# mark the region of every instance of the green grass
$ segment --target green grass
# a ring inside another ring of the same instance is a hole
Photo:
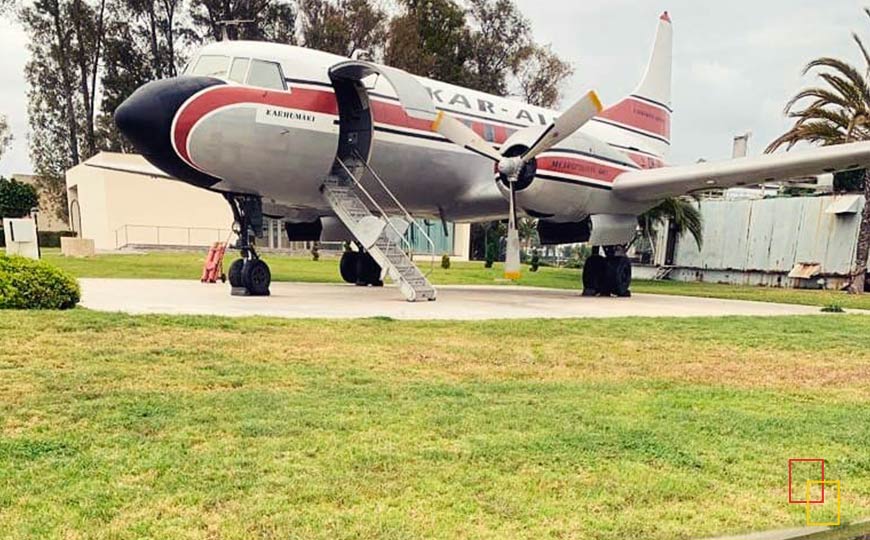
[[[518,538],[676,539],[803,524],[804,507],[787,504],[786,462],[791,457],[826,457],[826,477],[843,482],[843,518],[850,521],[870,514],[870,325],[864,316],[824,317],[480,322],[300,321],[198,317],[134,317],[77,310],[64,313],[3,312],[0,326],[0,538],[176,539]]]
[[[204,253],[182,253],[160,252],[134,255],[108,254],[86,259],[63,258],[57,250],[46,250],[44,255],[46,260],[68,270],[78,277],[127,278],[199,279],[205,257]],[[658,282],[635,280],[632,290],[639,293],[677,295],[798,304],[822,307],[835,304],[847,309],[870,309],[870,295],[859,297],[836,291],[814,291],[746,286],[737,286],[709,283]],[[270,255],[263,258],[268,261],[275,281],[317,282],[336,283],[341,281],[338,270],[338,259],[325,257],[316,263],[309,258]],[[511,285],[502,277],[502,266],[497,263],[493,269],[486,269],[481,262],[453,262],[450,269],[444,270],[437,261],[431,278],[435,284],[480,285]],[[525,269],[519,285],[566,289],[582,289],[580,270],[542,267],[536,274]],[[421,269],[428,272],[429,262],[420,262]]]

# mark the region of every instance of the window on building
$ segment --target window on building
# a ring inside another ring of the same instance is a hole
[[[284,90],[285,86],[283,77],[279,63],[265,61],[254,59],[251,63],[247,79],[248,85],[279,90]]]
[[[192,71],[193,75],[217,77],[222,77],[226,75],[229,62],[228,56],[212,55],[201,55]]]
[[[248,58],[235,58],[232,63],[229,73],[228,79],[240,83],[244,83],[250,61]]]

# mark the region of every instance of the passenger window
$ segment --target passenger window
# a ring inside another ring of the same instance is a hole
[[[229,74],[228,79],[240,83],[244,83],[246,74],[248,70],[249,60],[248,58],[235,58],[232,63]]]
[[[253,59],[251,63],[247,79],[248,85],[280,90],[284,90],[286,88],[281,70],[279,64],[271,62]]]
[[[198,60],[192,72],[193,75],[217,77],[221,77],[225,76],[229,62],[229,58],[225,56],[215,55],[202,55]]]

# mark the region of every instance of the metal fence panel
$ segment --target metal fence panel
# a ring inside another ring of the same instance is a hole
[[[806,197],[732,201],[705,201],[700,204],[704,222],[704,248],[699,252],[690,236],[685,234],[678,242],[675,259],[675,266],[694,268],[785,273],[790,271],[796,263],[818,263],[822,265],[822,273],[844,275],[849,272],[855,248],[863,200],[857,214],[829,214],[825,212],[837,197]],[[660,244],[659,249],[666,247]]]

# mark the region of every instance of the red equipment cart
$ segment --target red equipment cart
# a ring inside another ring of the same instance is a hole
[[[227,243],[216,242],[209,250],[203,269],[201,278],[201,282],[206,283],[216,283],[219,278],[222,282],[226,282],[226,275],[223,270],[223,261],[227,247]]]

